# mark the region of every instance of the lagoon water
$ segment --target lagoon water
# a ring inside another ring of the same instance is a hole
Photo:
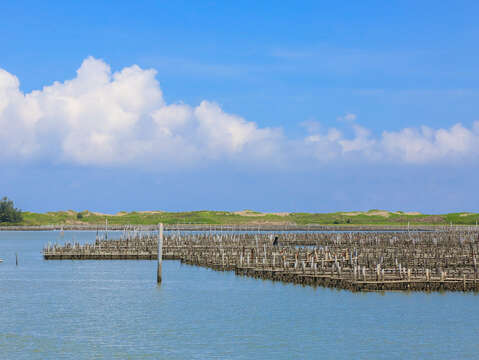
[[[305,359],[479,359],[479,296],[474,294],[452,293],[441,294],[437,293],[358,293],[277,283],[236,276],[230,272],[220,272],[184,265],[177,261],[165,261],[163,267],[163,285],[156,287],[156,261],[43,261],[41,248],[49,241],[63,241],[57,232],[0,232],[0,257],[5,260],[0,265],[0,359]],[[64,240],[90,241],[95,239],[95,232],[65,232]],[[19,265],[15,266],[15,252],[19,255]]]

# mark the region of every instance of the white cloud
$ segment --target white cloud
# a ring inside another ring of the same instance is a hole
[[[320,163],[335,161],[353,161],[412,163],[421,164],[451,160],[475,162],[479,153],[479,121],[470,128],[457,124],[448,129],[412,128],[384,132],[378,136],[356,122],[357,116],[349,112],[337,119],[351,129],[352,137],[335,128],[323,129],[318,122],[312,121],[302,123],[309,133],[304,139],[294,141],[284,137],[281,129],[261,128],[237,115],[227,113],[216,103],[203,101],[196,107],[185,104],[166,104],[154,70],[146,70],[134,65],[113,73],[108,65],[103,61],[90,57],[83,62],[75,78],[62,83],[56,82],[39,90],[25,94],[20,91],[18,78],[0,68],[0,160],[19,159],[45,159],[49,161],[89,165],[128,165],[137,164],[152,167],[167,165],[171,167],[203,165],[210,162],[221,161],[283,165],[296,165],[301,161],[313,158]]]
[[[449,129],[439,129],[435,130],[428,127],[422,127],[419,129],[406,128],[398,132],[384,132],[382,136],[381,145],[385,152],[390,156],[407,163],[425,163],[451,159],[452,160],[462,160],[473,159],[479,154],[479,122],[475,122],[471,129],[467,129],[461,124],[456,124]]]
[[[355,135],[349,139],[333,127],[324,135],[318,133],[305,138],[305,144],[309,146],[313,145],[316,157],[320,160],[335,158],[360,158],[366,161],[394,161],[407,164],[418,164],[435,163],[443,161],[452,160],[475,162],[479,153],[479,120],[469,129],[460,124],[456,124],[448,129],[432,129],[424,126],[419,129],[411,128],[406,128],[396,132],[390,132],[384,131],[380,137],[374,137],[368,129],[356,124],[351,125]]]
[[[351,123],[353,122],[357,119],[357,115],[352,113],[346,113],[345,115],[337,118],[338,121],[343,122]]]
[[[204,101],[197,107],[180,104],[166,105],[154,70],[144,70],[135,65],[112,74],[109,66],[100,60],[90,57],[83,62],[74,79],[61,83],[57,82],[38,91],[25,94],[20,93],[18,79],[4,70],[0,70],[0,151],[7,157],[49,157],[56,161],[62,161],[88,165],[119,165],[139,162],[144,163],[167,162],[181,164],[207,159],[220,159],[236,156],[247,155],[248,151],[265,155],[268,149],[279,140],[281,134],[278,130],[267,128],[259,129],[255,123],[249,122],[238,116],[225,113],[216,103]]]

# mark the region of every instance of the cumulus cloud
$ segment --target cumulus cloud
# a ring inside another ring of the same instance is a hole
[[[342,160],[366,161],[370,162],[393,161],[400,163],[428,163],[454,159],[476,161],[479,150],[479,121],[469,128],[457,123],[448,129],[408,128],[374,135],[372,131],[360,125],[355,114],[348,113],[337,119],[351,136],[336,128],[323,128],[319,122],[311,121],[302,123],[309,133],[301,140],[291,140],[284,136],[280,128],[263,128],[237,115],[227,113],[218,104],[204,100],[197,107],[181,103],[166,104],[154,70],[141,68],[134,65],[113,73],[104,61],[90,57],[84,60],[73,79],[56,83],[26,94],[20,91],[19,80],[13,75],[0,68],[0,161],[7,159],[46,159],[50,161],[89,165],[122,165],[141,164],[148,166],[189,166],[220,161],[269,164],[287,161],[294,166],[302,161],[311,160],[321,163]]]
[[[479,154],[479,121],[475,121],[471,129],[466,128],[461,124],[456,124],[449,129],[434,129],[424,126],[419,129],[406,128],[398,132],[384,132],[381,141],[381,145],[385,152],[391,157],[397,158],[406,163],[424,163],[452,159],[464,160],[473,159]]]
[[[238,157],[255,154],[256,158],[270,156],[281,136],[280,129],[260,128],[254,123],[235,115],[227,114],[215,103],[204,101],[197,107],[181,104],[166,105],[154,70],[145,70],[135,65],[114,73],[104,61],[89,57],[83,62],[74,79],[61,83],[57,82],[40,90],[25,94],[20,92],[18,78],[0,69],[0,150],[4,157],[15,157],[26,158],[46,156],[55,160],[89,165],[124,164],[135,162],[173,162],[181,164],[193,163],[198,160]]]
[[[309,135],[303,142],[312,149],[316,158],[321,161],[340,158],[347,159],[360,159],[373,162],[391,161],[408,164],[418,164],[435,163],[443,161],[452,160],[475,162],[479,153],[479,121],[475,121],[471,128],[467,128],[460,124],[456,124],[448,129],[434,129],[423,126],[419,129],[411,128],[406,128],[396,132],[385,131],[379,136],[373,136],[371,131],[357,124],[350,125],[354,132],[353,137],[347,137],[341,132],[335,128],[331,128],[322,134],[320,133]]]

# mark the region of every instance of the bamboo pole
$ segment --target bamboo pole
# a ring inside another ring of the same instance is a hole
[[[162,263],[163,233],[163,223],[160,223],[159,226],[158,248],[158,253],[157,272],[157,283],[161,285],[162,279]]]

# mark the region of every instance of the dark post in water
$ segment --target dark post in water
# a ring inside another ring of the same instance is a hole
[[[162,256],[163,236],[163,225],[161,222],[159,225],[158,250],[158,258],[157,277],[157,283],[161,285],[162,279]]]

